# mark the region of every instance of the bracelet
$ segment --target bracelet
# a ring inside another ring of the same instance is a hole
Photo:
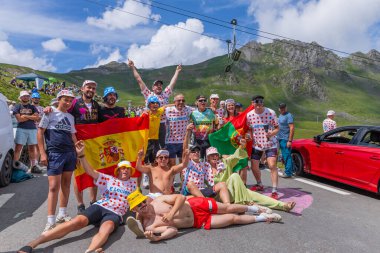
[[[80,158],[78,159],[83,158],[86,156],[84,154],[77,157]]]

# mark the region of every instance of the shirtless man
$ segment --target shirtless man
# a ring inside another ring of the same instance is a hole
[[[173,192],[172,187],[174,179],[175,174],[180,173],[183,168],[187,167],[189,160],[189,150],[186,149],[183,153],[182,158],[183,162],[175,166],[169,167],[169,151],[165,150],[158,150],[156,157],[157,166],[147,165],[142,165],[142,161],[144,158],[144,150],[139,150],[136,165],[136,169],[143,173],[147,173],[149,177],[150,192],[148,196],[154,198],[161,195],[172,194]]]
[[[165,195],[158,197],[148,204],[146,201],[147,197],[143,195],[139,192],[135,191],[128,196],[128,200],[131,210],[138,214],[145,229],[144,236],[151,241],[158,241],[172,238],[177,235],[178,229],[185,228],[199,228],[204,227],[207,231],[211,228],[221,228],[236,224],[250,224],[256,222],[261,222],[265,221],[272,222],[281,222],[281,216],[277,214],[261,213],[257,216],[249,214],[238,214],[247,212],[254,213],[261,212],[256,206],[249,206],[234,204],[227,205],[222,203],[217,202],[213,199],[209,198],[197,197],[190,198],[186,200],[185,196],[177,194],[173,195]]]

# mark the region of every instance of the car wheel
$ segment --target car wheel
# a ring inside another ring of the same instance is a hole
[[[292,154],[293,165],[294,173],[298,176],[303,175],[304,173],[303,167],[304,165],[303,159],[301,155],[301,154],[295,152],[293,153]]]
[[[12,166],[12,156],[10,152],[8,152],[4,159],[3,163],[1,167],[0,176],[0,187],[2,187],[6,186],[10,183],[12,174],[13,167]]]

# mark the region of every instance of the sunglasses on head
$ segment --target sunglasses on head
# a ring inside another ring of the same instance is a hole
[[[165,159],[169,159],[169,157],[167,156],[158,156],[160,157],[156,157],[161,160]]]
[[[252,102],[259,104],[263,104],[263,99],[257,99]]]
[[[146,204],[146,200],[143,201],[137,205],[137,207],[141,207],[143,205],[141,204]]]
[[[200,151],[198,150],[195,150],[191,151],[191,153],[200,153]]]
[[[205,99],[201,99],[199,100],[198,101],[198,102],[203,103],[207,102],[207,100]]]

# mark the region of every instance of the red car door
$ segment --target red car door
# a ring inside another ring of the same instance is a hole
[[[333,143],[325,142],[321,142],[319,149],[320,158],[319,158],[320,162],[319,167],[315,168],[318,174],[331,178],[338,178],[342,176],[344,164],[344,160],[343,158],[346,148],[347,144]]]
[[[379,181],[380,171],[380,142],[377,143],[372,141],[377,139],[375,137],[377,134],[379,140],[380,136],[380,132],[370,131],[364,137],[358,144],[352,147],[344,153],[344,157],[345,161],[344,174],[344,178],[346,181],[346,183],[352,185],[372,191],[377,192],[377,185]]]

